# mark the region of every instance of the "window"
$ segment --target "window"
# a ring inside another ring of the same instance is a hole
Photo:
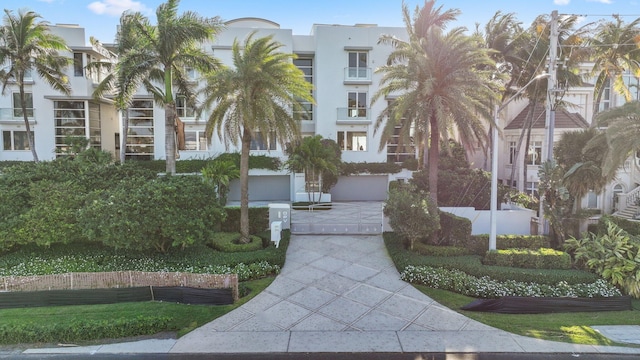
[[[516,149],[517,151],[516,142],[514,141],[510,141],[509,144],[509,164],[514,164],[516,160]]]
[[[208,142],[207,138],[204,130],[185,130],[185,150],[196,151],[206,151]]]
[[[23,112],[20,99],[20,94],[16,92],[12,94],[13,98],[13,116],[16,118],[23,118]],[[29,92],[24,92],[25,99],[27,116],[31,118],[34,116],[33,103],[33,95]]]
[[[307,82],[313,84],[313,58],[299,58],[294,60],[293,61],[294,65],[304,73],[304,77]],[[294,119],[299,120],[313,120],[313,107],[311,102],[305,102],[301,102],[302,106],[306,111],[298,111],[294,112]],[[311,91],[311,92],[313,96],[313,91]]]
[[[126,159],[145,160],[152,160],[154,152],[154,141],[153,104],[153,100],[134,100],[129,109],[129,127],[127,136],[126,155]]]
[[[367,73],[367,62],[368,52],[348,52],[348,77],[351,78],[365,79],[368,78]]]
[[[29,144],[26,131],[3,131],[3,150],[9,151],[22,150],[30,150]],[[35,143],[35,137],[34,140]]]
[[[353,118],[367,118],[367,92],[348,92],[348,117]]]
[[[528,165],[539,165],[541,164],[542,152],[542,141],[531,141],[529,149],[527,153],[526,162],[524,162]]]
[[[67,152],[69,146],[66,140],[67,137],[72,136],[87,138],[86,129],[85,102],[83,101],[54,101],[54,116],[55,138],[56,153],[59,156]]]
[[[587,195],[587,208],[590,209],[597,209],[598,207],[598,195],[595,191],[591,190],[590,189]]]
[[[538,197],[538,182],[526,182],[526,187],[525,192],[531,196]]]
[[[89,105],[89,130],[90,146],[96,149],[101,150],[102,137],[101,130],[101,116],[100,105],[96,103],[90,102]]]
[[[187,103],[185,96],[179,94],[176,98],[176,109],[178,117],[185,118],[191,118],[195,117],[195,108]]]
[[[599,106],[599,111],[603,111],[608,109],[610,108],[611,98],[611,85],[609,81],[608,79],[604,87],[601,99]]]
[[[192,81],[196,81],[198,76],[197,70],[191,67],[186,67],[185,70],[185,75],[187,80]]]
[[[406,139],[401,146],[400,143],[400,133],[401,127],[397,125],[394,129],[394,133],[387,143],[387,162],[402,162],[410,158],[416,159],[416,152],[413,135],[413,128],[411,128],[410,133],[410,138],[407,143]]]
[[[268,139],[264,139],[263,135],[261,133],[257,132],[251,141],[250,150],[276,150],[276,140],[275,133],[271,133]]]
[[[73,56],[73,60],[74,76],[79,77],[84,75],[83,62],[83,54],[81,53],[74,53]]]
[[[613,198],[612,200],[613,208],[615,211],[619,210],[619,195],[624,193],[624,189],[622,185],[620,184],[616,184],[613,188],[613,195],[612,193]]]
[[[339,131],[337,134],[338,144],[343,151],[367,151],[367,136],[366,132],[362,131]]]

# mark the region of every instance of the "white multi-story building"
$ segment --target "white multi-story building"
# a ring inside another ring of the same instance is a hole
[[[318,135],[334,140],[341,146],[344,162],[375,162],[400,161],[416,155],[410,151],[396,155],[396,146],[392,141],[379,152],[380,134],[374,131],[375,120],[392,99],[383,99],[372,104],[371,97],[378,90],[381,76],[374,71],[385,62],[392,48],[377,41],[383,33],[406,39],[406,29],[399,27],[381,27],[372,24],[340,25],[314,24],[309,35],[298,35],[268,20],[256,18],[243,18],[227,22],[225,30],[211,43],[203,44],[203,48],[225,63],[231,65],[231,46],[236,39],[241,42],[252,32],[257,31],[256,36],[273,35],[275,40],[283,44],[282,50],[299,56],[294,62],[304,73],[307,80],[313,83],[316,105],[308,104],[309,117],[300,121],[303,135]],[[29,115],[39,157],[43,160],[53,160],[65,147],[64,139],[66,135],[83,136],[91,140],[91,145],[118,155],[120,144],[121,117],[109,99],[95,100],[91,95],[102,74],[86,72],[85,66],[90,62],[109,58],[108,50],[99,44],[86,45],[84,29],[76,25],[54,25],[51,31],[65,39],[71,50],[67,55],[74,61],[67,71],[72,87],[72,96],[66,96],[56,92],[35,74],[27,87],[31,103]],[[538,119],[532,127],[529,148],[520,150],[520,160],[513,157],[527,111],[525,101],[515,101],[503,111],[500,127],[504,130],[499,147],[499,179],[505,183],[510,179],[513,163],[528,161],[526,179],[522,165],[515,170],[515,184],[521,191],[534,192],[538,182],[537,168],[542,159],[542,148],[544,141],[544,110],[536,109],[534,116]],[[131,105],[127,152],[127,158],[150,159],[163,159],[165,155],[164,109],[154,104],[152,98],[140,91]],[[32,160],[25,134],[21,111],[17,107],[17,88],[9,86],[0,99],[0,130],[2,134],[1,160]],[[207,110],[200,119],[177,95],[177,113],[185,125],[186,149],[179,152],[180,159],[210,158],[235,149],[227,149],[216,134],[210,140],[204,136]],[[296,200],[298,194],[304,192],[304,180],[283,170],[279,172],[252,170],[250,198],[254,200]],[[397,177],[409,177],[409,172],[393,175],[372,175],[342,178],[330,193],[334,200],[383,200],[386,196],[388,182]],[[576,105],[574,109],[557,112],[554,140],[558,140],[563,132],[585,128],[592,121],[593,85],[568,90],[563,99]],[[611,212],[619,206],[618,195],[633,191],[640,180],[636,163],[621,170],[620,177],[600,194],[590,194],[584,200],[584,207]],[[274,141],[259,136],[252,144],[252,153],[285,158],[283,149]],[[607,90],[600,107],[617,106],[625,101]],[[477,167],[489,167],[488,159],[477,157],[483,153],[479,150],[473,160]],[[634,93],[638,99],[638,79],[630,75],[628,79]],[[229,199],[239,198],[238,189],[233,187]],[[200,75],[194,72],[190,74],[196,82]]]

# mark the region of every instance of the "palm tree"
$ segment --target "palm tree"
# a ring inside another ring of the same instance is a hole
[[[635,76],[640,76],[640,18],[626,25],[620,16],[614,15],[615,22],[604,22],[597,27],[595,35],[589,39],[588,47],[592,50],[592,57],[594,64],[590,76],[597,76],[594,89],[595,99],[593,106],[594,115],[598,112],[603,93],[606,87],[611,84],[614,91],[623,95],[627,101],[631,101],[631,94],[627,85],[624,81],[624,75],[627,70]]]
[[[176,146],[176,121],[177,116],[174,89],[174,84],[189,102],[193,104],[195,91],[194,86],[186,74],[187,68],[192,68],[204,74],[212,71],[219,67],[219,62],[200,48],[200,44],[213,38],[223,27],[219,18],[204,18],[190,11],[177,15],[179,0],[169,0],[156,8],[157,26],[151,25],[147,17],[138,12],[123,14],[122,24],[131,21],[129,30],[122,33],[132,43],[125,46],[127,50],[119,60],[124,63],[120,66],[128,72],[126,79],[128,89],[136,87],[128,85],[142,83],[148,92],[152,93],[155,103],[164,107],[165,113],[165,141],[166,173],[175,174]]]
[[[216,192],[218,196],[218,200],[221,206],[226,206],[227,198],[231,181],[240,177],[240,173],[234,162],[230,160],[215,160],[208,163],[201,171],[203,178],[208,182],[214,185]]]
[[[33,110],[28,108],[25,90],[25,75],[34,71],[54,89],[66,95],[70,94],[71,90],[65,70],[72,60],[59,54],[59,51],[69,51],[68,47],[63,39],[50,33],[47,21],[37,21],[42,17],[33,11],[20,11],[15,16],[12,11],[4,9],[3,25],[0,29],[0,65],[9,65],[0,71],[0,80],[3,94],[8,86],[14,84],[18,87],[21,112],[25,125],[26,136],[35,162],[39,161],[29,122],[29,114],[33,114]]]
[[[404,128],[410,128],[406,124],[411,123],[418,132],[429,136],[428,162],[430,196],[437,205],[437,182],[440,140],[456,135],[462,144],[481,143],[488,141],[482,119],[491,119],[490,101],[497,96],[489,77],[495,72],[495,65],[489,57],[486,49],[481,48],[475,38],[465,35],[465,28],[455,28],[446,33],[443,32],[443,27],[459,13],[456,9],[441,13],[441,8],[434,9],[435,0],[428,0],[422,9],[416,8],[412,23],[407,6],[403,3],[403,19],[409,36],[407,41],[391,37],[381,37],[381,42],[391,44],[394,48],[385,65],[375,71],[383,74],[379,91],[373,96],[373,100],[400,93],[393,103],[391,108],[387,108],[388,119],[381,137],[380,149],[384,148],[393,128],[399,124],[405,123]],[[376,132],[386,119],[378,116],[375,127]]]
[[[627,158],[640,150],[640,102],[639,101],[629,102],[622,106],[610,109],[597,114],[595,121],[598,127],[606,127],[604,135],[608,146],[604,159],[602,169],[604,175],[610,177],[615,176],[616,171],[623,165]],[[598,140],[603,140],[596,137],[593,142],[589,143],[589,146],[596,146]]]
[[[323,182],[326,177],[338,175],[341,161],[339,151],[337,154],[334,148],[324,143],[321,134],[316,136],[303,138],[301,142],[296,142],[288,146],[286,151],[289,157],[285,165],[292,171],[305,173],[305,178],[309,185],[309,181],[316,182],[317,180],[317,185],[306,189],[309,196],[309,203],[316,203],[315,191],[319,191],[319,196],[317,202],[321,202],[322,193],[324,186]]]
[[[300,122],[293,117],[294,112],[305,112],[302,102],[315,102],[311,95],[312,85],[305,80],[302,72],[291,61],[297,56],[279,51],[284,45],[273,40],[273,35],[255,39],[253,31],[241,46],[236,38],[232,47],[233,68],[225,68],[206,76],[206,86],[203,90],[205,107],[213,109],[207,121],[206,134],[210,137],[214,130],[227,147],[231,144],[237,146],[239,141],[241,148],[240,175],[241,208],[240,223],[241,241],[249,242],[248,189],[249,160],[251,141],[260,138],[266,140],[273,137],[284,148],[287,142],[300,137]]]

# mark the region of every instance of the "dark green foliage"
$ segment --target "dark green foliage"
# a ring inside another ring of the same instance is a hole
[[[615,224],[629,234],[635,236],[640,236],[640,222],[628,220],[620,217],[606,215],[601,217],[594,231],[588,230],[597,234],[606,234],[608,229],[608,223],[613,223]]]
[[[263,247],[263,241],[259,236],[253,235],[251,237],[251,242],[246,244],[242,244],[238,242],[240,235],[239,233],[232,233],[220,232],[213,234],[206,244],[216,250],[224,252],[240,252],[261,250]]]
[[[277,171],[282,168],[282,164],[279,158],[275,157],[271,157],[266,155],[250,155],[249,160],[249,169],[264,169],[268,170]],[[240,168],[240,153],[236,152],[234,153],[224,153],[216,157],[215,160],[231,161],[235,164],[237,168]]]
[[[440,229],[437,236],[438,236],[440,244],[455,246],[464,246],[468,243],[471,236],[472,227],[471,222],[469,219],[457,216],[447,212],[439,211],[440,219]]]
[[[447,257],[425,256],[409,250],[403,245],[403,241],[397,234],[388,232],[383,234],[385,245],[398,270],[402,272],[407,265],[419,266],[423,265],[438,268],[438,267],[452,270],[457,269],[476,277],[487,276],[498,281],[515,280],[525,282],[535,281],[537,283],[554,285],[563,280],[569,284],[591,283],[600,278],[596,274],[578,270],[522,269],[506,267],[482,265],[481,256],[476,255]]]
[[[491,265],[522,268],[543,269],[571,269],[571,257],[565,252],[547,248],[541,248],[537,250],[525,249],[516,249],[494,250],[487,252],[483,260],[484,265]]]
[[[165,253],[172,247],[184,248],[207,240],[212,234],[212,227],[224,218],[224,212],[215,199],[215,188],[196,176],[164,176],[151,181],[144,179],[120,184],[109,190],[94,195],[91,202],[81,211],[80,216],[83,232],[88,239],[97,239],[106,245],[116,248],[143,250],[154,249]]]
[[[239,169],[240,157],[240,153],[224,153],[218,156],[214,159],[192,159],[176,161],[176,173],[198,173],[210,162],[214,160],[227,161],[232,161]],[[282,166],[280,159],[276,157],[272,157],[265,155],[250,155],[249,164],[250,169],[264,169],[276,171],[280,170]],[[164,173],[166,164],[165,160],[155,160],[147,161],[133,160],[126,163],[159,173]]]
[[[438,246],[425,244],[419,242],[414,245],[414,251],[419,254],[422,255],[441,257],[463,256],[472,254],[468,249],[462,247],[456,246]]]
[[[418,165],[419,165],[418,159],[414,158],[408,158],[402,162],[401,167],[409,170],[414,171],[418,169]]]
[[[250,234],[257,234],[269,229],[268,207],[249,207],[249,230]],[[222,222],[221,231],[226,232],[239,232],[240,228],[240,207],[225,207],[224,209],[227,215],[226,219]]]
[[[157,333],[166,330],[171,319],[165,316],[140,316],[124,319],[113,319],[86,321],[87,320],[78,321],[71,325],[67,324],[59,325],[54,322],[45,323],[35,322],[15,324],[0,324],[0,343],[5,344],[32,343],[46,343],[75,342],[85,340],[119,338]]]
[[[423,241],[433,244],[439,243],[439,239],[435,235],[440,227],[439,218],[439,210],[431,199],[428,193],[419,192],[412,188],[407,186],[402,186],[395,190],[390,191],[387,201],[385,202],[383,211],[385,216],[389,217],[389,224],[394,230],[398,234],[409,243],[411,250],[416,242]]]
[[[340,174],[344,176],[363,174],[391,174],[398,173],[402,170],[402,166],[398,165],[399,164],[385,162],[383,163],[369,163],[365,162],[357,163],[351,162],[347,162],[342,164],[341,170]]]
[[[547,236],[537,235],[498,235],[496,238],[496,249],[511,249],[515,248],[522,249],[529,249],[550,248],[550,240]],[[469,242],[463,246],[471,250],[476,255],[484,256],[489,247],[489,235],[485,234],[481,235],[473,235],[469,238]]]

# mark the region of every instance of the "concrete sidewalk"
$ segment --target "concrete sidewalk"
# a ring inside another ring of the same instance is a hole
[[[577,345],[539,340],[511,334],[479,323],[442,306],[401,280],[383,244],[382,236],[336,236],[304,235],[292,236],[285,265],[281,273],[267,289],[243,306],[191,332],[178,340],[147,340],[138,342],[74,348],[30,349],[24,354],[81,353],[251,353],[366,352],[476,353],[480,352],[581,353],[605,353],[640,354],[640,348]],[[640,338],[640,329],[630,326],[631,333],[624,331],[626,337]]]

